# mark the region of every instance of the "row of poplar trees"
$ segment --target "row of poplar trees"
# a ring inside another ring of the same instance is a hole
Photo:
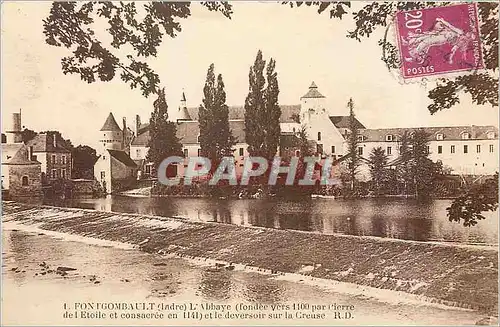
[[[272,57],[267,64],[259,49],[254,64],[250,67],[249,76],[249,92],[245,101],[245,130],[246,140],[239,140],[248,143],[248,151],[251,156],[259,156],[271,160],[275,155],[279,145],[280,133],[280,122],[281,110],[278,103],[279,88],[277,74],[275,70],[276,62]],[[208,70],[203,93],[204,97],[199,108],[199,118],[201,156],[209,158],[212,164],[212,172],[216,168],[221,159],[233,155],[233,147],[237,141],[233,135],[229,123],[229,109],[226,103],[226,95],[224,82],[221,73],[216,76],[214,64],[211,64]],[[165,93],[163,89],[158,92],[158,97],[154,104],[154,108],[150,121],[150,135],[148,156],[147,160],[153,163],[154,167],[158,167],[162,160],[170,156],[182,156],[182,145],[176,134],[176,124],[168,120],[168,107],[165,97]]]

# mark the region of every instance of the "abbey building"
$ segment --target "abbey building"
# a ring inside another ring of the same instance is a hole
[[[349,132],[349,114],[334,116],[330,115],[326,103],[326,98],[319,90],[314,81],[307,91],[300,99],[300,103],[295,105],[281,105],[281,145],[277,152],[277,156],[290,151],[297,151],[293,145],[303,124],[305,126],[310,143],[314,145],[316,155],[324,157],[328,156],[338,160],[347,154],[347,136]],[[491,175],[498,171],[498,128],[494,126],[463,126],[421,127],[429,136],[429,147],[430,159],[436,162],[440,160],[445,168],[455,175]],[[111,113],[101,131],[103,135],[103,150],[108,151],[98,163],[110,169],[104,173],[96,166],[95,172],[97,180],[104,180],[109,184],[114,173],[114,166],[119,166],[119,171],[148,177],[152,170],[151,164],[146,161],[149,137],[149,127],[147,123],[141,123],[140,117],[136,116],[132,129],[126,127],[120,128]],[[405,132],[412,133],[418,128],[393,128],[371,129],[360,121],[355,120],[360,133],[359,137],[358,154],[367,160],[373,148],[382,147],[388,157],[389,164],[399,158],[401,138]],[[200,155],[198,112],[198,107],[187,107],[185,95],[183,93],[180,107],[169,115],[177,121],[177,135],[182,143],[185,158]],[[234,147],[234,155],[237,173],[242,171],[244,159],[248,155],[245,139],[244,112],[243,106],[229,106],[229,125],[237,143]],[[363,180],[370,179],[366,165],[360,169],[359,178]],[[178,164],[177,173],[182,174],[187,165],[187,158],[185,164]],[[104,165],[104,160],[112,160]]]

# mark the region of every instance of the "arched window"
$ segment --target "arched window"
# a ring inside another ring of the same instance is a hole
[[[197,143],[200,143],[200,134],[198,134],[197,139]]]
[[[22,186],[28,186],[28,182],[29,182],[28,176],[23,176],[22,179]]]
[[[321,141],[321,132],[318,132],[317,137],[318,141]]]
[[[437,135],[436,133],[436,139],[439,140],[443,140],[444,139],[444,135],[442,133],[438,133]]]

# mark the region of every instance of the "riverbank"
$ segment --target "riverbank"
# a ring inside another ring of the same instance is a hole
[[[370,237],[362,237],[339,235],[323,235],[296,231],[237,226],[226,224],[194,222],[178,219],[132,214],[102,212],[91,210],[37,206],[3,202],[3,221],[7,221],[36,226],[42,229],[138,245],[146,252],[206,258],[256,267],[274,273],[292,273],[356,284],[362,287],[370,287],[401,292],[418,296],[424,299],[452,306],[477,309],[489,314],[496,314],[498,289],[498,247],[417,242]]]

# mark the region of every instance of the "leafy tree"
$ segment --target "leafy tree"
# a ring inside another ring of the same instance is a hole
[[[434,88],[429,91],[428,96],[432,103],[427,107],[431,113],[450,108],[460,102],[459,96],[462,92],[470,94],[474,104],[489,104],[493,107],[498,107],[498,24],[498,12],[499,4],[495,2],[478,2],[478,14],[482,23],[480,27],[480,39],[482,44],[486,71],[452,78],[440,78]],[[287,1],[282,3],[298,7],[305,3],[309,6],[317,6],[320,14],[329,10],[330,18],[342,19],[350,14],[355,24],[354,30],[348,31],[346,37],[354,39],[361,42],[377,30],[385,29],[384,38],[378,40],[378,44],[381,48],[382,59],[389,70],[401,68],[400,58],[397,46],[386,39],[387,30],[394,27],[392,20],[397,11],[418,9],[448,5],[453,2],[374,2],[366,4],[357,12],[352,12],[350,2],[322,2],[318,1],[308,2],[291,2]]]
[[[245,112],[245,127],[246,141],[248,144],[248,150],[251,156],[260,156],[271,160],[275,155],[279,145],[280,129],[280,125],[279,121],[281,114],[281,110],[278,104],[278,98],[279,90],[277,76],[275,69],[276,61],[271,58],[266,68],[266,63],[262,58],[262,53],[259,49],[254,64],[250,67],[249,78],[249,92],[244,104]],[[264,77],[264,67],[267,71]]]
[[[34,131],[30,129],[26,128],[24,128],[22,132],[22,137],[23,143],[25,143],[31,140],[36,137],[37,133]]]
[[[86,145],[78,145],[77,147],[73,148],[72,155],[73,162],[72,173],[73,178],[94,179],[94,165],[98,158],[96,150]]]
[[[301,123],[300,116],[299,114],[295,113],[293,114],[292,114],[290,118],[295,122],[299,124]]]
[[[383,189],[384,185],[387,181],[388,175],[388,171],[387,166],[388,158],[384,150],[380,147],[375,147],[371,152],[369,156],[370,164],[369,163],[371,177],[375,187],[375,190],[377,195],[381,194],[381,190]]]
[[[159,91],[160,78],[147,62],[148,58],[157,56],[157,50],[165,35],[174,38],[181,29],[180,20],[188,18],[191,14],[191,2],[127,2],[96,1],[92,2],[53,2],[48,17],[43,20],[43,32],[46,37],[46,43],[53,46],[67,48],[71,54],[61,59],[62,69],[63,74],[78,74],[83,81],[92,83],[98,80],[107,82],[113,80],[118,73],[122,81],[128,84],[132,88],[139,88],[146,97]],[[218,11],[230,19],[232,12],[232,6],[225,2],[201,2],[200,4],[211,11]],[[128,55],[123,59],[119,54],[124,48]],[[109,46],[103,42],[108,37],[112,38]],[[100,24],[107,24],[106,28],[95,28]]]
[[[440,173],[438,167],[440,166],[428,159],[429,155],[428,146],[429,142],[428,140],[429,134],[423,130],[419,129],[412,134],[410,139],[411,151],[411,158],[412,176],[414,183],[415,194],[417,198],[425,198],[430,196],[434,186],[435,179]]]
[[[357,121],[355,117],[354,110],[354,102],[351,97],[347,105],[350,111],[349,120],[348,124],[349,132],[347,140],[348,146],[348,152],[347,167],[349,172],[349,176],[350,188],[353,192],[355,184],[359,166],[361,165],[361,157],[358,152],[359,138],[359,129]]]
[[[201,154],[206,157],[212,160],[212,168],[216,169],[219,162],[224,157],[233,155],[233,147],[235,140],[229,126],[229,112],[226,103],[226,95],[222,76],[220,73],[215,81],[214,64],[211,64],[208,70],[205,84],[203,92],[204,92],[203,105],[200,106],[199,115],[200,137]]]
[[[447,213],[450,221],[463,222],[463,226],[472,226],[476,225],[478,220],[486,219],[481,212],[490,211],[494,211],[498,209],[499,186],[498,181],[499,177],[498,171],[492,178],[487,179],[483,184],[476,184],[469,188],[464,194],[453,201],[450,207],[447,208]]]
[[[298,140],[299,144],[300,156],[303,157],[311,156],[313,153],[313,148],[308,139],[307,127],[305,125],[301,125],[301,127],[298,133]]]
[[[149,149],[146,160],[153,163],[153,167],[157,169],[162,161],[170,156],[182,156],[182,146],[179,139],[176,134],[176,127],[175,123],[168,121],[168,106],[165,97],[165,90],[161,88],[158,92],[158,96],[154,103],[154,108],[150,120],[150,138],[148,142]]]

